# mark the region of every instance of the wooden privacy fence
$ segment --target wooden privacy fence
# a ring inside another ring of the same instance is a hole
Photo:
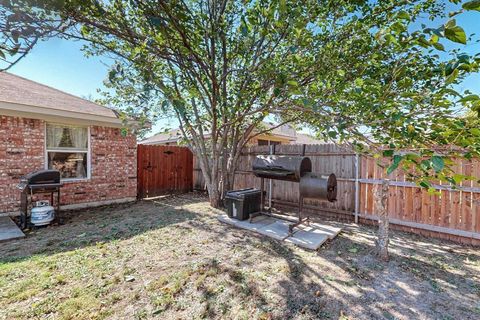
[[[391,223],[410,229],[426,235],[434,236],[477,245],[480,245],[480,190],[478,182],[464,181],[458,189],[454,189],[449,185],[433,184],[438,194],[430,194],[426,189],[418,187],[413,183],[406,181],[404,173],[399,171],[387,176],[390,180],[388,206],[389,216]],[[384,170],[377,165],[375,159],[365,157],[361,157],[360,161],[359,196],[359,208],[358,213],[361,218],[372,220],[376,220],[376,204],[374,200],[374,192],[386,176]],[[455,173],[480,177],[480,161],[457,160],[454,169]]]
[[[389,215],[391,223],[398,228],[430,236],[445,238],[464,243],[480,244],[480,187],[477,183],[465,182],[462,186],[462,190],[456,190],[444,185],[435,185],[441,195],[430,195],[426,190],[406,181],[404,176],[400,171],[389,176],[390,181],[389,194]],[[335,173],[338,181],[338,191],[337,202],[331,203],[309,199],[305,200],[305,209],[332,216],[350,219],[356,218],[361,222],[370,223],[377,220],[375,202],[375,191],[385,177],[384,170],[377,165],[375,159],[358,155],[348,148],[332,144],[322,144],[320,145],[306,145],[305,154],[312,160],[312,171],[320,173]],[[244,149],[240,158],[235,178],[235,189],[254,187],[260,188],[260,179],[255,177],[251,170],[251,164],[256,155],[269,153],[269,146],[256,146]],[[267,194],[271,185],[273,206],[296,206],[299,198],[298,183],[266,179]],[[480,161],[462,161],[457,163],[455,170],[458,173],[480,177]],[[303,145],[276,145],[275,155],[301,155]],[[201,171],[195,164],[194,171],[194,189],[205,189]]]
[[[187,192],[192,190],[193,180],[193,154],[188,148],[175,146],[151,145],[144,145],[140,144],[137,149],[138,193],[138,198],[152,197],[170,193]]]

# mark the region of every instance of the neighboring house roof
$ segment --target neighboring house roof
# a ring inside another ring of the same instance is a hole
[[[259,129],[260,131],[273,128],[275,128],[265,134],[280,136],[287,138],[291,141],[295,141],[296,140],[296,136],[297,134],[294,128],[287,124],[279,125],[281,126],[276,127],[274,127],[278,125],[271,122],[267,122],[263,121],[262,124],[265,128],[261,128]]]
[[[172,143],[176,143],[182,138],[182,134],[180,129],[175,129],[168,132],[163,133],[159,133],[153,136],[143,140],[138,143],[143,144],[151,144]]]
[[[75,119],[79,119],[101,122],[105,122],[119,125],[121,122],[116,111],[92,102],[39,83],[24,78],[7,72],[0,72],[0,108],[1,114],[10,111],[9,115],[27,116],[24,114],[41,114],[45,116],[57,116]]]
[[[266,134],[274,136],[280,136],[286,138],[291,141],[292,144],[315,144],[324,143],[324,141],[317,139],[312,136],[304,134],[298,133],[290,125],[286,124],[279,127],[275,128],[271,131],[267,132]],[[138,143],[141,144],[157,144],[176,143],[182,138],[182,134],[180,129],[175,129],[170,131],[156,134]],[[275,127],[275,124],[268,122],[263,122],[262,125],[263,127],[259,129],[261,131],[270,128]],[[209,136],[208,132],[205,137]]]
[[[298,133],[297,132],[296,139],[293,143],[294,144],[321,144],[326,142],[324,140],[320,140],[310,135]]]

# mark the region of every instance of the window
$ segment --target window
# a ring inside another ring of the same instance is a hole
[[[266,145],[279,145],[282,143],[278,141],[265,140],[259,139],[258,140],[258,144],[259,146]]]
[[[86,127],[81,127],[53,124],[47,124],[46,129],[46,163],[48,169],[60,170],[62,179],[84,179],[89,177],[89,135],[89,129]]]

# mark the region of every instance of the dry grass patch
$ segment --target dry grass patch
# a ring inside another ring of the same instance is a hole
[[[172,319],[401,319],[478,319],[480,315],[480,253],[475,249],[395,232],[392,241],[392,261],[381,264],[372,253],[375,228],[345,225],[346,229],[339,237],[323,246],[319,252],[311,252],[219,223],[215,217],[219,212],[210,208],[202,195],[191,194],[147,202],[71,212],[64,225],[40,229],[28,234],[27,238],[4,243],[0,248],[0,319],[149,319],[153,318]]]

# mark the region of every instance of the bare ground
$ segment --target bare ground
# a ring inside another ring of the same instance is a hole
[[[220,223],[215,219],[219,211],[211,209],[203,196],[197,193],[132,204],[70,212],[64,224],[36,230],[29,233],[27,238],[0,244],[0,319],[198,319],[202,318],[219,319],[480,319],[480,252],[476,249],[398,232],[393,232],[390,263],[382,263],[373,255],[375,228],[350,224],[341,225],[346,229],[337,238],[323,246],[318,252],[308,251]]]

